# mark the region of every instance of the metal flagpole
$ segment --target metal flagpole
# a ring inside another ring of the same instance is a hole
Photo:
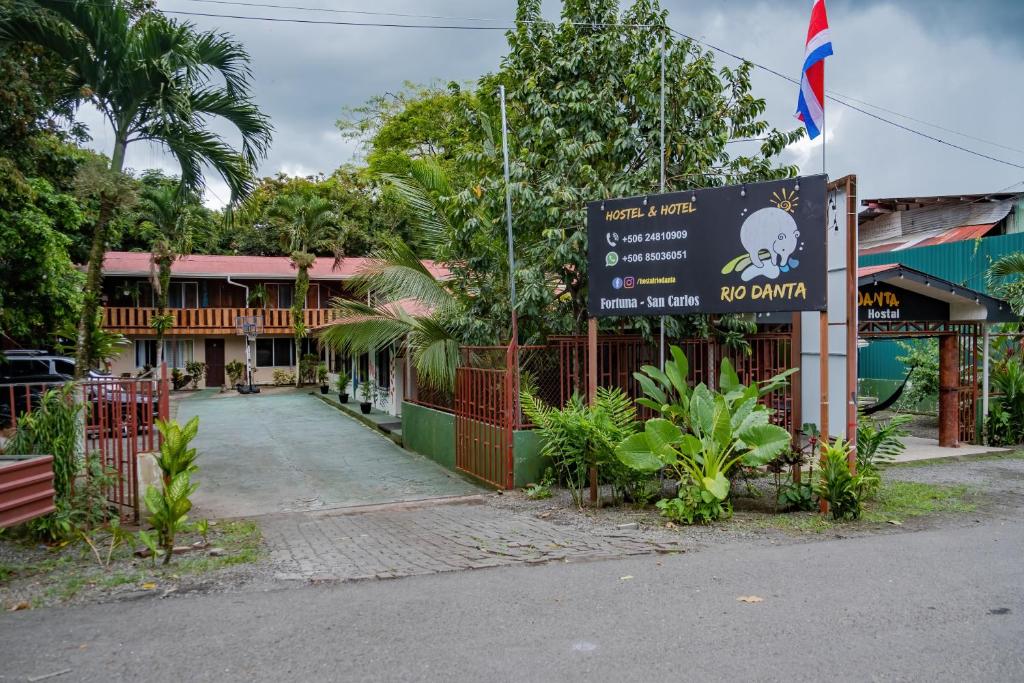
[[[665,159],[666,149],[665,106],[666,99],[665,92],[665,38],[663,33],[661,42],[660,59],[660,174],[660,193],[666,193],[666,163]],[[665,316],[661,315],[659,320],[660,328],[659,352],[660,356],[660,369],[664,372],[665,362]]]
[[[513,246],[512,207],[507,127],[506,103],[505,86],[499,86],[502,125],[502,138],[504,173],[504,177],[506,189],[506,206],[507,238],[509,269],[510,300],[512,309],[512,338],[514,342],[518,343],[516,301],[515,265]]]

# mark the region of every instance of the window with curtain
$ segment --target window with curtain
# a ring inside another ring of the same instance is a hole
[[[164,359],[169,368],[185,369],[185,365],[193,360],[193,355],[194,345],[193,340],[164,340]]]
[[[135,368],[153,367],[156,365],[157,347],[156,340],[137,340],[134,342],[135,356]]]
[[[171,282],[168,291],[169,296],[168,301],[168,307],[177,309],[186,308],[199,308],[198,287],[198,282]]]

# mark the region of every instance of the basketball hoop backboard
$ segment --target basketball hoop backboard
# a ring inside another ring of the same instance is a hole
[[[236,333],[244,336],[251,341],[258,335],[263,332],[263,320],[262,316],[236,316]]]

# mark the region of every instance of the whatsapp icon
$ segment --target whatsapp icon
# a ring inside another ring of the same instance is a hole
[[[619,260],[619,257],[617,253],[613,251],[607,253],[606,258],[606,266],[611,267],[616,266]]]

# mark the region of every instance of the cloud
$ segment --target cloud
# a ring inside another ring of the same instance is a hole
[[[1001,0],[937,3],[927,0],[829,0],[829,10],[836,55],[828,60],[826,86],[836,91],[951,128],[1023,149],[1016,112],[1024,110],[1024,89],[1015,86],[1024,70],[1024,2]],[[274,120],[274,148],[259,170],[260,174],[328,172],[359,157],[359,143],[341,138],[334,125],[345,107],[357,106],[375,94],[400,90],[404,81],[469,81],[497,68],[507,48],[502,31],[452,31],[304,25],[181,16],[204,28],[229,31],[242,41],[252,56],[255,99]],[[828,168],[833,177],[857,173],[861,197],[994,191],[1024,178],[1024,171],[967,155],[900,130],[835,103],[828,104]],[[721,0],[715,3],[663,0],[673,27],[798,77],[810,2],[768,2],[761,0]],[[766,98],[768,122],[783,129],[793,129],[796,86],[758,70],[753,77],[755,94]],[[513,17],[514,2],[482,3],[465,0],[421,0],[403,5],[411,12],[436,15]],[[164,0],[159,8],[229,14],[367,21],[374,17],[246,7],[227,11],[180,0]],[[878,112],[882,116],[995,156],[1024,164],[1024,155]],[[820,148],[803,141],[784,153],[783,161],[796,160],[807,173],[820,172]],[[174,168],[173,162],[154,150],[130,149],[129,166]],[[110,151],[99,116],[89,119],[97,147]],[[545,14],[556,19],[561,3],[545,0]],[[328,0],[307,0],[302,6],[337,7]],[[226,188],[211,179],[209,185],[226,199]],[[721,65],[736,65],[733,59],[719,56]],[[380,10],[401,11],[396,3]]]

